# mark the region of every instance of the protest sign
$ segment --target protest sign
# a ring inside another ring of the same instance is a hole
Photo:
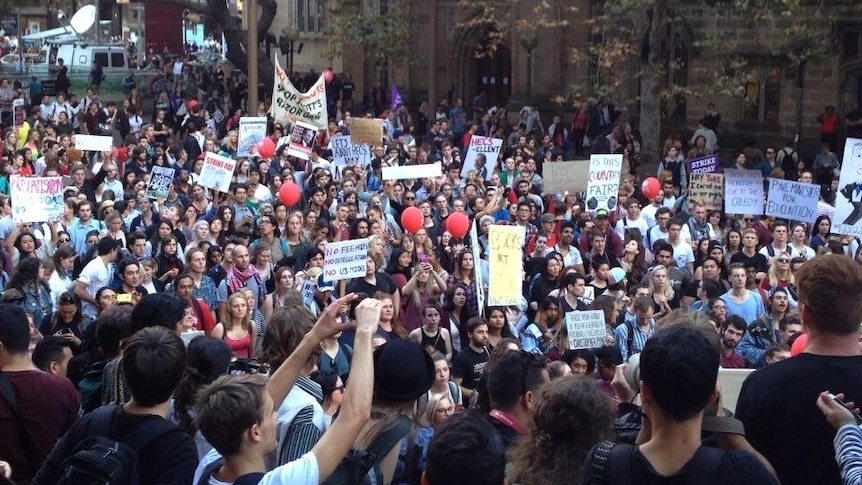
[[[309,160],[311,152],[314,146],[318,129],[314,126],[297,120],[293,125],[289,140],[288,155],[296,157],[305,160]]]
[[[718,155],[707,155],[709,156],[700,157],[688,160],[688,174],[703,173],[713,173],[718,172],[719,166],[719,162]]]
[[[317,289],[316,280],[311,278],[304,281],[301,289],[301,293],[303,302],[308,309],[314,308],[315,304],[315,294]]]
[[[820,193],[820,185],[810,184],[774,178],[769,178],[769,187],[765,215],[796,221],[802,221],[811,223],[815,222],[817,215],[817,204]]]
[[[369,239],[364,239],[343,241],[341,242],[328,242],[325,248],[323,272],[323,282],[329,282],[351,279],[358,277],[364,277],[366,273],[367,261],[367,254]]]
[[[267,117],[241,117],[239,125],[238,140],[237,157],[245,157],[256,156],[258,153],[258,144],[266,137],[267,127]]]
[[[151,199],[166,198],[168,194],[170,185],[173,181],[176,169],[157,166],[153,166],[151,176],[150,182],[147,188],[146,196]]]
[[[111,151],[113,146],[113,137],[111,136],[76,134],[74,137],[74,145],[76,149],[84,151]]]
[[[727,169],[724,173],[725,194],[724,192],[725,212],[729,214],[740,214],[763,215],[764,196],[762,178],[762,172],[758,170],[734,169]]]
[[[485,137],[473,135],[470,140],[470,144],[464,159],[461,174],[462,179],[467,177],[470,171],[474,170],[483,172],[484,179],[489,181],[497,164],[497,160],[502,148],[503,140],[489,137]],[[477,166],[477,159],[480,161]]]
[[[489,284],[488,306],[520,305],[522,299],[521,274],[523,265],[522,254],[522,249],[524,238],[524,232],[521,228],[510,226],[492,225],[489,229]],[[478,265],[478,261],[474,261],[474,265]]]
[[[731,369],[719,368],[718,375],[718,381],[721,394],[721,401],[723,407],[735,413],[736,407],[743,383],[751,373],[755,372],[755,369]]]
[[[471,224],[470,232],[471,252],[473,256],[474,264],[474,279],[477,291],[476,292],[479,315],[481,318],[483,315],[485,303],[485,293],[486,289],[481,268],[481,255],[479,247],[477,229],[477,225],[475,222]]]
[[[226,193],[229,192],[231,182],[236,165],[236,161],[227,157],[221,156],[211,152],[206,152],[198,183],[202,186]]]
[[[440,162],[436,162],[432,164],[412,165],[389,167],[382,167],[382,180],[388,180],[412,179],[429,178],[434,178],[442,175],[442,167]]]
[[[724,196],[724,178],[723,174],[717,173],[693,173],[689,175],[688,194],[687,201],[690,209],[696,202],[700,202],[705,206],[707,211],[721,211],[723,206]]]
[[[546,162],[543,165],[543,178],[544,182],[543,189],[545,193],[554,193],[561,192],[578,193],[587,191],[587,183],[589,172],[590,163],[585,160],[576,160],[578,161]]]
[[[12,176],[10,182],[10,196],[12,208],[12,217],[14,222],[55,222],[62,219],[65,202],[63,195],[63,186],[62,177],[28,177]]]
[[[604,312],[601,310],[594,310],[590,311],[570,311],[565,314],[566,324],[568,335],[570,349],[595,348],[604,346],[607,331],[605,325]]]
[[[835,200],[835,213],[832,219],[832,233],[862,237],[862,139],[847,138],[845,143],[837,193]]]
[[[274,80],[271,112],[276,123],[291,124],[302,121],[319,129],[326,129],[328,122],[327,104],[325,80],[323,73],[307,92],[301,93],[293,86],[286,73],[281,67],[276,56],[275,63],[275,80]]]
[[[367,144],[373,146],[382,144],[383,134],[383,121],[379,119],[361,118],[352,118],[350,128],[350,137],[352,142],[356,144]]]
[[[18,98],[13,100],[12,104],[13,108],[13,123],[16,128],[21,127],[24,123],[26,119],[25,100],[22,98]]]
[[[369,145],[365,144],[356,144],[352,142],[349,136],[337,136],[330,139],[330,149],[332,150],[333,164],[338,167],[359,165],[364,167],[369,165],[371,161],[371,150]]]
[[[623,157],[622,155],[591,155],[588,177],[586,200],[587,210],[592,213],[599,209],[613,210],[617,208],[617,198],[620,181]]]

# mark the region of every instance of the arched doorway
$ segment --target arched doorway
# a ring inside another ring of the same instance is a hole
[[[479,94],[485,91],[487,98],[487,105],[505,105],[510,97],[512,80],[511,76],[512,68],[511,50],[507,44],[499,43],[490,49],[489,28],[474,28],[466,31],[461,31],[453,44],[453,49],[451,53],[456,69],[452,71],[453,75],[451,87],[464,102],[468,108],[472,109],[472,100]]]
[[[476,65],[476,83],[477,87],[475,95],[486,92],[488,106],[505,105],[508,101],[511,94],[511,72],[512,68],[511,53],[508,47],[500,44],[495,51],[483,55],[475,59]]]

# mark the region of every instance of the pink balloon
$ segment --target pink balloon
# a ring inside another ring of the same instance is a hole
[[[647,177],[642,183],[642,192],[646,198],[651,199],[658,195],[661,189],[661,185],[659,181],[654,177]]]
[[[424,226],[424,217],[421,210],[417,207],[408,207],[402,212],[401,219],[401,223],[405,230],[410,233],[415,233]]]
[[[470,221],[468,217],[463,212],[454,212],[445,220],[445,228],[454,237],[459,239],[464,237],[468,233]]]
[[[804,352],[807,345],[808,338],[807,334],[803,333],[796,338],[793,343],[791,349],[791,355],[795,356]]]
[[[257,148],[259,156],[263,158],[269,158],[273,156],[275,152],[275,143],[270,137],[264,137],[259,143]]]
[[[296,205],[299,201],[301,196],[299,187],[294,182],[284,182],[279,191],[279,200],[284,204],[289,207]]]

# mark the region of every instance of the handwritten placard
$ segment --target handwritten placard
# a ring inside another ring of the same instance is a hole
[[[323,282],[329,282],[349,279],[365,276],[367,265],[367,255],[369,239],[365,239],[336,242],[327,243],[325,248],[323,274]]]
[[[599,209],[605,209],[612,210],[616,209],[623,157],[622,155],[591,155],[588,178],[586,198],[587,210],[592,213]]]
[[[544,182],[543,189],[546,193],[554,193],[561,192],[578,193],[587,191],[587,183],[589,172],[590,162],[585,160],[576,160],[578,161],[545,162],[543,166],[543,178]]]
[[[702,203],[705,207],[707,211],[721,211],[723,207],[724,195],[724,178],[723,174],[717,173],[694,173],[689,176],[688,195],[687,199],[689,208],[693,207],[695,203]]]
[[[724,196],[725,202],[725,212],[731,214],[740,214],[763,215],[764,196],[762,172],[758,170],[734,169],[727,169],[724,173],[725,192]]]
[[[350,128],[350,137],[352,142],[356,144],[367,144],[372,146],[382,144],[383,128],[382,120],[378,119],[358,118],[352,118]]]
[[[525,234],[521,228],[509,226],[493,225],[489,227],[489,286],[488,305],[493,306],[519,305],[522,299],[521,274],[523,265],[522,254],[522,248]],[[474,264],[478,264],[477,260]]]
[[[485,137],[473,135],[470,140],[470,144],[462,166],[461,177],[466,178],[470,171],[480,171],[485,179],[489,181],[497,164],[497,160],[502,147],[503,140],[489,137]]]
[[[236,165],[236,161],[230,158],[218,155],[211,152],[206,152],[199,180],[199,185],[225,193],[229,192],[231,182]]]
[[[603,347],[607,331],[605,324],[604,313],[602,310],[594,310],[590,311],[572,311],[565,314],[570,349],[594,348]]]
[[[338,136],[330,139],[330,147],[332,151],[334,165],[341,167],[358,165],[363,167],[369,165],[371,161],[371,150],[369,145],[365,144],[356,144],[351,141],[350,137],[346,136]]]
[[[817,217],[817,204],[820,193],[820,185],[810,184],[774,178],[769,178],[769,188],[765,215],[796,221],[814,223]]]
[[[29,177],[11,176],[11,201],[13,222],[55,222],[62,219],[65,202],[63,198],[63,188],[62,177]]]
[[[713,173],[718,172],[719,166],[719,160],[717,155],[706,156],[688,160],[688,166],[689,174],[702,173]]]

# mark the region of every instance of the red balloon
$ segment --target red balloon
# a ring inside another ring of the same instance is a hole
[[[326,83],[330,83],[332,82],[334,78],[334,74],[332,70],[331,69],[327,69],[323,71],[324,78]]]
[[[198,104],[198,101],[194,99],[192,99],[188,101],[187,105],[188,107],[188,111],[192,111]]]
[[[791,349],[791,355],[795,356],[801,353],[803,353],[807,345],[808,338],[807,334],[803,333],[796,338],[793,343]]]
[[[654,177],[647,177],[642,183],[642,191],[645,197],[649,199],[653,198],[660,193],[661,189],[661,185],[659,181]]]
[[[301,196],[299,187],[295,183],[287,181],[283,183],[279,190],[279,200],[284,204],[289,207],[296,205],[299,201]]]
[[[401,219],[401,223],[405,230],[411,233],[415,233],[424,226],[424,218],[421,210],[417,207],[408,207],[402,212]]]
[[[275,143],[270,137],[264,137],[259,143],[257,148],[258,150],[258,155],[263,158],[269,158],[273,156],[275,152]]]
[[[470,222],[468,216],[461,212],[454,212],[445,220],[445,229],[455,238],[462,238],[468,233]]]

